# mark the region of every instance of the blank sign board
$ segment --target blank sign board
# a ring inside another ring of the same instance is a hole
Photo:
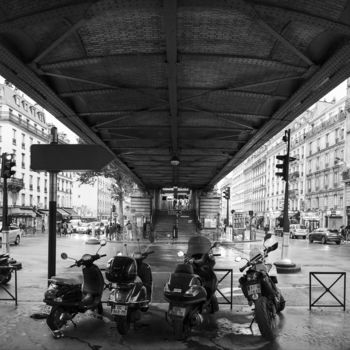
[[[41,170],[46,171],[61,171],[94,170],[99,171],[111,161],[112,161],[114,157],[112,153],[102,146],[98,145],[89,145],[71,144],[67,145],[57,144],[40,145],[31,145],[31,169],[37,171]]]

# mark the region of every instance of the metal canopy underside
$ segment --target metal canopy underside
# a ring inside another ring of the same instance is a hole
[[[330,90],[350,75],[350,1],[321,0],[213,1],[188,0],[140,1],[97,0],[91,1],[67,0],[0,0],[0,73],[44,107],[87,142],[105,145],[115,156],[115,163],[129,173],[138,184],[147,188],[177,186],[191,188],[210,188],[274,135]],[[174,155],[180,159],[180,165],[172,166],[169,161]]]

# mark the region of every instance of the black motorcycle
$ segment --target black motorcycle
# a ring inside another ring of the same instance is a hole
[[[76,261],[71,267],[78,267],[82,266],[83,277],[82,281],[76,278],[70,278],[54,276],[49,280],[50,284],[48,289],[45,293],[44,302],[48,305],[52,307],[50,313],[47,318],[47,323],[55,338],[59,338],[63,336],[61,329],[70,320],[74,325],[73,318],[79,313],[84,313],[88,310],[97,310],[100,315],[103,313],[103,309],[101,299],[105,284],[103,276],[99,268],[93,263],[102,257],[106,256],[106,254],[100,255],[98,253],[102,246],[106,245],[106,240],[101,240],[100,246],[95,255],[85,254],[78,260],[68,257],[66,253],[61,254],[61,259],[71,259]]]
[[[244,276],[239,279],[239,283],[244,295],[247,299],[250,306],[255,304],[254,317],[250,325],[250,328],[255,320],[256,321],[262,336],[269,340],[274,339],[277,335],[277,313],[281,312],[285,306],[285,301],[280,291],[277,287],[277,277],[268,275],[273,265],[265,262],[266,257],[268,256],[269,252],[276,250],[278,246],[278,241],[269,247],[265,247],[265,241],[269,238],[271,238],[271,234],[265,235],[264,243],[264,247],[263,251],[255,250],[250,253],[250,258],[244,266],[239,269],[242,273],[245,269],[249,268]],[[242,257],[237,257],[235,261],[241,261]]]
[[[186,257],[183,263],[177,265],[174,272],[170,276],[169,281],[165,284],[164,291],[164,297],[169,303],[169,307],[166,314],[166,318],[173,328],[176,339],[182,339],[187,336],[193,327],[197,327],[201,325],[203,321],[203,313],[207,312],[212,313],[218,311],[218,302],[215,293],[217,286],[217,278],[213,270],[215,263],[214,256],[220,256],[220,254],[212,254],[212,248],[219,246],[217,242],[212,245],[208,238],[200,236],[190,238],[188,245],[188,251],[186,255],[181,252],[177,255]]]
[[[6,284],[11,280],[13,268],[10,263],[10,258],[8,253],[1,253],[0,256],[0,284]]]
[[[141,312],[147,312],[152,296],[152,274],[150,266],[143,261],[154,251],[139,252],[135,252],[132,257],[127,254],[127,246],[125,243],[124,247],[126,251],[125,256],[121,253],[110,259],[107,264],[106,277],[109,282],[110,295],[107,303],[111,308],[111,314],[113,317],[119,333],[124,335],[128,333],[131,323],[136,323],[141,317]]]

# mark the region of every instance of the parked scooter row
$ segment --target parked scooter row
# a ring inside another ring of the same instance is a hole
[[[78,260],[68,257],[66,253],[61,254],[62,259],[71,259],[75,261],[70,267],[82,267],[82,279],[55,276],[50,279],[50,285],[45,294],[44,302],[52,308],[47,318],[47,324],[56,338],[63,337],[62,328],[70,321],[79,313],[84,313],[89,310],[94,310],[102,315],[103,309],[101,300],[104,289],[109,288],[109,295],[107,303],[120,334],[127,334],[131,324],[139,320],[143,312],[147,311],[152,299],[152,275],[150,266],[144,261],[153,251],[137,252],[130,257],[126,243],[124,247],[125,252],[120,252],[108,261],[105,275],[108,282],[106,284],[100,269],[93,263],[107,254],[99,255],[99,251],[107,242],[102,239],[100,246],[95,255],[85,254]],[[214,272],[215,256],[221,255],[212,253],[213,248],[217,247],[218,243],[211,244],[210,240],[201,236],[195,236],[189,240],[187,253],[179,252],[178,256],[184,259],[183,263],[177,264],[164,288],[164,297],[170,304],[165,318],[173,328],[176,339],[182,339],[190,333],[191,329],[202,325],[204,313],[214,313],[219,310],[218,303],[215,293],[217,286],[217,278]],[[249,267],[246,275],[239,280],[243,292],[250,304],[255,304],[255,317],[262,335],[270,339],[276,335],[275,314],[283,310],[285,302],[276,285],[278,279],[268,276],[271,267],[264,262],[269,252],[277,248],[277,243],[270,247],[265,247],[263,253],[254,254],[240,270],[242,272]]]

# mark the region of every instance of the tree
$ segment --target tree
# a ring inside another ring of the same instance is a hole
[[[124,224],[123,219],[123,203],[125,196],[130,194],[135,184],[129,176],[128,176],[119,169],[108,165],[100,171],[89,171],[78,173],[78,181],[82,184],[88,184],[93,185],[98,177],[102,176],[107,178],[111,178],[115,180],[115,184],[112,185],[111,190],[111,195],[112,199],[116,200],[118,204],[118,215],[120,223],[123,227]]]

